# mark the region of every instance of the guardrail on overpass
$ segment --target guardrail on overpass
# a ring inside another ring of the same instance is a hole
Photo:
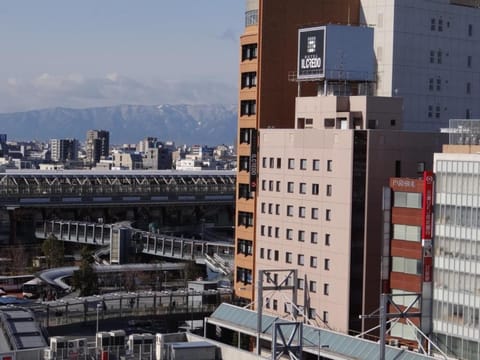
[[[236,174],[232,171],[199,171],[193,172],[169,170],[116,171],[74,170],[44,171],[32,171],[8,171],[0,174],[0,206],[7,207],[20,207],[24,206],[33,207],[99,205],[185,203],[230,203],[234,201]]]
[[[213,312],[222,302],[233,303],[233,292],[228,289],[218,289],[216,290],[199,291],[185,290],[130,293],[117,293],[81,298],[65,298],[61,300],[31,304],[30,308],[34,311],[36,321],[47,328],[72,324],[96,321],[98,312],[99,320],[138,316],[173,314],[183,314],[187,313],[191,316]]]
[[[36,237],[40,239],[45,239],[52,233],[58,240],[72,242],[101,246],[110,245],[110,258],[112,263],[122,263],[121,259],[123,255],[119,254],[125,247],[118,243],[125,241],[139,248],[143,253],[172,259],[194,261],[200,264],[205,264],[205,254],[212,256],[216,254],[222,257],[233,258],[235,249],[234,243],[191,239],[171,235],[148,232],[132,228],[127,225],[122,223],[116,224],[105,224],[57,220],[53,220],[37,224],[35,232]]]

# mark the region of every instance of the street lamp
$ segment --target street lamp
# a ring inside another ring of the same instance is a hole
[[[97,303],[96,310],[96,333],[98,333],[99,329],[99,312],[102,307],[100,303]]]

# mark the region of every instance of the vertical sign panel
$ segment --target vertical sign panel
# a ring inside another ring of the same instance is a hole
[[[325,69],[325,35],[326,31],[325,27],[317,27],[313,28],[299,29],[298,46],[297,73],[298,79],[320,79],[324,77]]]
[[[256,191],[257,185],[257,134],[257,130],[255,129],[251,129],[251,142],[250,146],[251,150],[250,155],[250,162],[249,166],[250,176],[250,191],[252,192]]]

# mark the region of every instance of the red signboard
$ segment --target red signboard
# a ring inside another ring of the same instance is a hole
[[[433,220],[433,216],[432,212],[433,208],[433,172],[429,171],[425,171],[424,174],[423,202],[422,207],[422,240],[428,240],[432,239]]]
[[[429,257],[424,257],[423,262],[423,274],[424,282],[432,282],[432,258],[431,256]]]

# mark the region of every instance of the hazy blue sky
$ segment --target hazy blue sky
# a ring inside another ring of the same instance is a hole
[[[54,106],[84,107],[120,103],[161,103],[169,97],[164,90],[169,87],[179,87],[178,82],[190,81],[194,95],[185,95],[184,102],[191,98],[193,102],[213,101],[219,93],[218,102],[228,102],[234,98],[237,81],[238,61],[238,38],[243,28],[244,0],[84,0],[78,1],[56,0],[16,0],[0,2],[0,111],[12,111]],[[205,92],[210,96],[204,99]]]

